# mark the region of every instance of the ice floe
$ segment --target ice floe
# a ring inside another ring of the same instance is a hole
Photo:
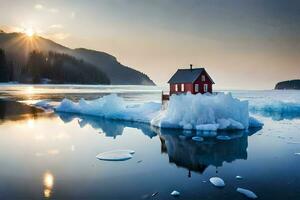
[[[180,196],[180,192],[179,192],[175,190],[171,192],[171,195],[176,197],[179,196]]]
[[[225,183],[221,178],[217,177],[213,177],[208,180],[215,186],[218,187],[224,187],[225,185]]]
[[[247,189],[239,188],[238,187],[236,191],[242,194],[251,199],[256,199],[257,197],[257,195],[253,192]]]
[[[166,110],[161,110],[161,104],[152,102],[134,105],[130,104],[120,97],[115,94],[108,95],[95,100],[89,101],[82,99],[77,103],[65,99],[54,109],[58,112],[64,112],[98,116],[110,119],[133,121],[148,123],[154,126],[165,128],[179,128],[188,130],[195,129],[201,131],[212,131],[228,129],[247,129],[252,126],[263,125],[255,119],[249,116],[248,107],[248,102],[233,98],[229,92],[229,94],[219,93],[216,95],[199,94],[195,95],[189,94],[176,95],[172,95]]]
[[[192,140],[199,142],[202,142],[204,139],[203,138],[198,136],[194,136],[193,138],[192,136]]]
[[[227,141],[231,139],[229,136],[225,135],[220,135],[216,137],[218,140],[222,140]]]
[[[240,180],[244,178],[243,177],[238,175],[237,174],[236,179]]]
[[[123,161],[128,160],[132,158],[135,151],[131,150],[112,150],[114,151],[109,151],[101,153],[96,156],[99,160],[110,161]]]

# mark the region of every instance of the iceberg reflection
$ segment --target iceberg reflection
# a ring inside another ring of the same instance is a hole
[[[106,137],[110,137],[115,138],[122,135],[125,127],[126,128],[127,127],[140,129],[143,133],[145,135],[151,138],[156,136],[157,135],[151,128],[148,124],[141,123],[137,122],[133,122],[116,120],[112,120],[106,119],[99,117],[95,117],[91,116],[74,114],[64,113],[57,113],[57,114],[64,123],[68,123],[74,120],[74,119],[78,119],[78,123],[81,128],[86,127],[84,126],[90,125],[93,129],[98,130],[100,134],[101,133],[105,134]]]
[[[248,142],[248,136],[253,134],[260,129],[252,130],[249,132],[243,131],[227,132],[223,132],[217,133],[222,135],[226,134],[232,139],[225,141],[220,140],[211,137],[207,138],[202,142],[197,142],[190,139],[192,138],[181,135],[183,132],[178,130],[162,129],[158,130],[161,143],[161,152],[168,155],[170,163],[174,163],[176,166],[185,168],[189,170],[189,177],[190,175],[190,171],[198,172],[202,174],[206,169],[209,166],[221,167],[225,161],[226,162],[230,163],[238,159],[246,160],[248,156],[247,154]]]

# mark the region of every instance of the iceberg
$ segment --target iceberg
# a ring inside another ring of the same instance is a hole
[[[233,98],[231,94],[219,93],[215,95],[201,94],[194,95],[190,93],[179,95],[171,95],[167,108],[163,111],[161,103],[150,102],[141,104],[130,104],[120,97],[115,94],[108,95],[95,100],[88,101],[83,99],[81,99],[78,103],[65,99],[55,108],[55,111],[88,115],[97,116],[109,119],[132,121],[146,123],[156,127],[167,128],[177,128],[187,130],[207,131],[228,130],[240,130],[247,129],[252,126],[256,127],[264,125],[257,120],[249,116],[248,105],[248,101],[242,101],[236,98]]]

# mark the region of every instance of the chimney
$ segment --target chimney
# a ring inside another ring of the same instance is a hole
[[[193,65],[191,63],[190,65],[190,69],[192,72],[193,67],[192,69]]]

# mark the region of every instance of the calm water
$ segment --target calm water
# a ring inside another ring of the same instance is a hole
[[[55,105],[65,96],[77,100],[81,98],[94,99],[109,93],[117,93],[130,102],[160,101],[160,89],[155,87],[115,86],[100,87],[96,86],[16,86],[6,85],[0,87],[0,98],[6,101],[0,100],[0,199],[40,199],[44,198],[59,199],[175,199],[169,194],[174,190],[180,191],[181,195],[178,199],[246,199],[234,190],[238,187],[249,189],[256,193],[260,199],[300,199],[300,155],[294,155],[300,152],[300,121],[297,113],[281,115],[277,113],[267,112],[257,112],[251,113],[266,125],[261,129],[247,131],[221,132],[217,134],[229,135],[232,139],[228,141],[222,141],[207,137],[203,143],[193,141],[189,138],[196,133],[177,130],[156,129],[144,124],[106,120],[95,117],[45,112],[14,102],[15,100],[28,104],[44,99],[51,100]],[[280,98],[284,100],[293,97],[293,101],[298,102],[299,92],[257,91],[233,91],[234,95],[244,99],[248,99],[253,104]],[[132,159],[120,162],[110,162],[100,161],[96,157],[99,153],[116,149],[131,149],[136,151]],[[218,176],[225,180],[226,186],[221,189],[216,188],[209,183],[209,177]],[[237,175],[243,176],[242,180],[235,179]],[[154,193],[158,193],[155,197],[150,197]],[[7,99],[14,100],[7,103]]]

